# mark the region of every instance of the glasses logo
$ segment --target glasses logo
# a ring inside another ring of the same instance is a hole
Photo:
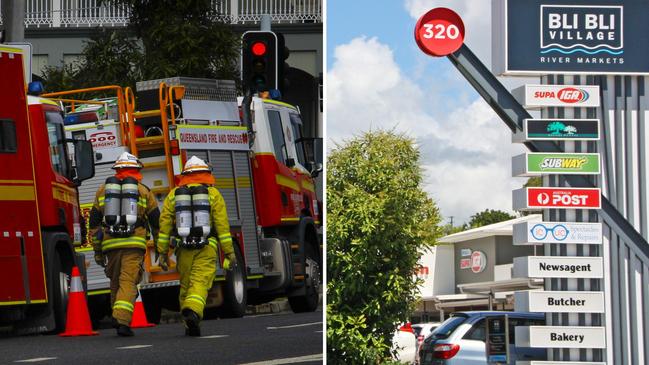
[[[556,240],[561,241],[565,240],[568,237],[569,231],[564,225],[559,224],[552,227],[547,226],[542,224],[537,224],[531,228],[531,233],[534,239],[539,240],[544,240],[547,236],[549,232]]]

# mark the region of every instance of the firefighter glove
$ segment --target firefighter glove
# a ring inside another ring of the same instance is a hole
[[[235,265],[237,261],[236,256],[234,252],[228,254],[226,254],[223,263],[223,268],[226,270],[231,270],[233,266],[234,265]]]
[[[168,271],[169,262],[169,258],[167,253],[160,253],[158,257],[158,264],[162,269],[164,271]]]
[[[101,266],[104,267],[106,267],[106,263],[104,254],[100,251],[95,251],[94,258],[96,263]]]

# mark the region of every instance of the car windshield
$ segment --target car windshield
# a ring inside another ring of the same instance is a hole
[[[415,335],[417,337],[419,336],[423,328],[424,327],[420,326],[413,325],[412,328]]]
[[[434,330],[428,338],[432,338],[436,339],[443,338],[448,338],[459,325],[463,323],[467,318],[466,316],[458,315],[459,316],[454,316],[448,319],[444,322],[437,328]]]

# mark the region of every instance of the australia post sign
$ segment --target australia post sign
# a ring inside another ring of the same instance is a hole
[[[230,127],[208,126],[184,126],[178,125],[176,132],[176,136],[179,141],[180,148],[185,149],[200,149],[223,150],[239,150],[244,151],[249,149],[247,129],[244,127]]]
[[[531,187],[529,188],[524,188],[513,191],[513,210],[520,210],[561,209],[597,209],[601,208],[601,193],[599,188],[555,188]]]
[[[494,71],[499,74],[587,73],[595,74],[649,74],[649,65],[646,61],[649,57],[649,23],[641,14],[649,13],[649,0],[497,0],[493,2],[494,52],[500,59],[494,58]]]

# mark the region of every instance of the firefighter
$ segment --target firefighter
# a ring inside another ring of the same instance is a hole
[[[143,263],[146,246],[147,230],[157,240],[160,214],[155,196],[146,186],[141,183],[142,177],[140,170],[143,166],[139,160],[131,154],[124,152],[114,164],[115,175],[106,179],[106,183],[99,186],[89,220],[89,225],[96,262],[105,268],[105,272],[110,281],[113,324],[119,336],[134,336],[130,326],[135,300],[138,294],[137,285],[141,280],[143,272]]]
[[[217,241],[225,257],[223,264],[224,269],[229,270],[231,265],[236,262],[225,202],[218,190],[214,187],[215,181],[208,164],[193,155],[185,165],[178,186],[169,193],[164,202],[160,219],[160,233],[157,243],[158,263],[164,271],[168,270],[168,255],[171,237],[173,236],[178,271],[180,275],[180,293],[179,300],[185,327],[185,334],[189,336],[200,336],[200,322],[202,318],[208,292],[215,278],[218,253]]]

